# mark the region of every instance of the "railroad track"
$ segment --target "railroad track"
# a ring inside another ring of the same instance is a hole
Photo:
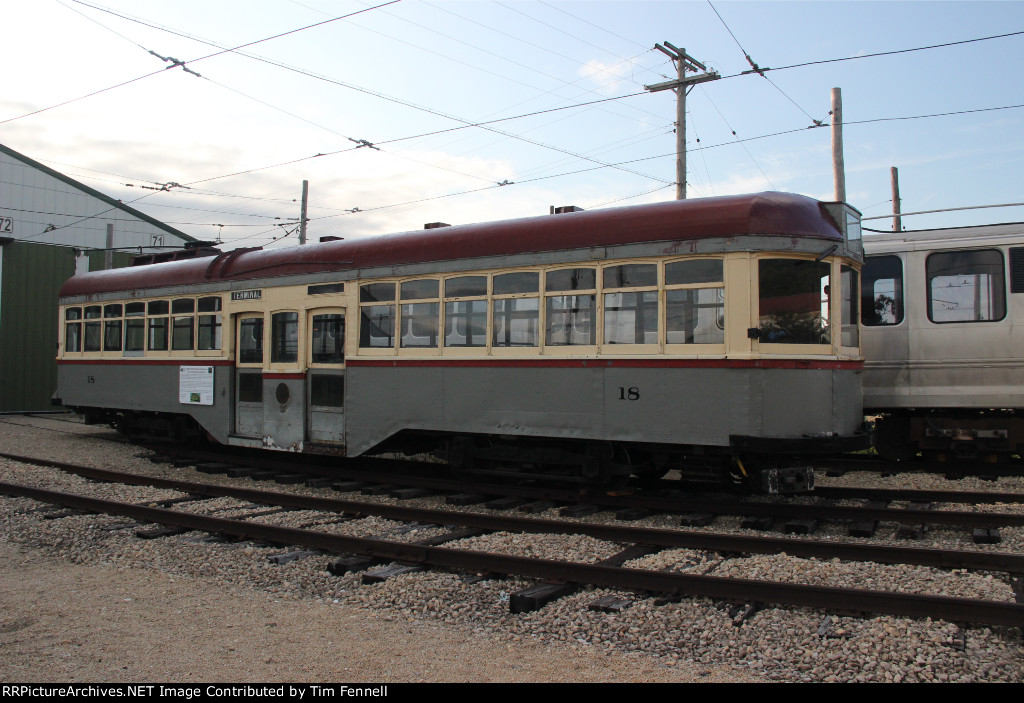
[[[478,483],[423,475],[421,463],[362,458],[348,463],[352,466],[323,466],[246,453],[174,449],[170,455],[206,471],[228,473],[247,478],[257,474],[266,479],[283,476],[292,481],[304,480],[310,485],[330,485],[335,481],[361,482],[347,486],[346,490],[397,490],[402,487],[479,496],[495,496],[571,506],[567,511],[580,516],[600,510],[613,510],[623,519],[638,519],[654,513],[685,514],[690,525],[706,524],[719,515],[735,515],[748,518],[743,525],[754,529],[771,529],[779,523],[785,532],[812,533],[820,522],[841,521],[851,523],[851,536],[871,536],[881,522],[911,527],[902,531],[913,537],[934,525],[958,526],[973,529],[978,542],[998,541],[998,528],[1024,526],[1024,514],[1014,512],[936,509],[939,504],[1024,504],[1024,493],[825,487],[815,490],[813,503],[801,504],[780,496],[769,501],[717,494],[695,496],[679,490],[652,489],[616,494],[529,485]],[[838,505],[830,501],[864,501],[864,505]],[[889,502],[909,502],[908,507],[890,507]]]
[[[623,564],[668,547],[731,553],[786,553],[805,557],[832,558],[1003,572],[1014,575],[1024,573],[1024,555],[865,545],[603,525],[395,506],[134,475],[63,464],[59,468],[97,481],[130,483],[181,492],[180,498],[162,498],[143,505],[7,483],[0,484],[0,492],[74,509],[122,516],[134,520],[341,555],[358,555],[363,561],[343,561],[338,571],[382,561],[397,561],[406,567],[446,569],[472,573],[515,575],[545,582],[511,595],[510,606],[514,613],[531,610],[586,585],[674,597],[707,597],[746,606],[738,611],[747,615],[762,604],[817,608],[835,614],[882,614],[937,618],[960,623],[1024,626],[1024,606],[1018,603],[779,582],[645,569]],[[302,529],[154,506],[154,502],[195,507],[199,498],[227,498],[271,508],[249,514],[267,516],[279,510],[320,511],[326,521],[344,516],[374,516],[413,523],[449,526],[446,533],[421,543],[334,534],[316,529]],[[482,531],[579,534],[625,546],[599,563],[567,562],[439,546]]]

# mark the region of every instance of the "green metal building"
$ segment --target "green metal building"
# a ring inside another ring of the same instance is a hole
[[[56,387],[57,309],[58,292],[64,281],[79,271],[130,265],[132,254],[118,249],[132,248],[137,253],[157,253],[192,242],[194,238],[0,144],[0,271],[0,412],[53,410],[50,400]]]

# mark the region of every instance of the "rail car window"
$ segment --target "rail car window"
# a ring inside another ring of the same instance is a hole
[[[900,324],[904,318],[904,290],[902,260],[897,256],[866,257],[861,274],[862,287],[861,294],[861,321],[866,326],[887,326]]]
[[[125,353],[133,352],[138,353],[143,352],[145,347],[145,304],[141,302],[129,303],[125,305],[125,325],[124,348]]]
[[[375,284],[365,284],[360,287],[360,302],[368,303],[371,302],[389,302],[395,299],[395,283],[377,283]]]
[[[194,335],[195,321],[193,315],[195,311],[195,299],[191,298],[171,300],[172,325],[171,338],[171,350],[194,350]],[[189,316],[179,316],[185,314]]]
[[[689,289],[671,289],[666,291],[666,343],[671,344],[724,344],[724,288],[691,288]]]
[[[841,283],[842,293],[841,316],[841,346],[858,346],[859,342],[858,313],[857,307],[858,303],[858,278],[856,270],[847,266],[841,266]]]
[[[444,292],[446,300],[444,307],[445,323],[444,346],[449,347],[485,347],[487,343],[487,314],[488,304],[485,297],[488,291],[488,280],[486,276],[463,276],[446,279],[444,283]],[[447,300],[451,298],[468,298],[478,299],[464,300]]]
[[[84,351],[88,352],[101,350],[102,333],[102,323],[98,320],[102,315],[102,307],[97,305],[95,306],[88,306],[84,308],[85,328]]]
[[[536,347],[539,343],[539,297],[534,297],[497,299],[493,300],[493,347]]]
[[[596,345],[596,292],[588,295],[545,295],[546,328],[545,333],[545,344],[553,346],[580,345]],[[545,274],[545,292],[594,290],[596,286],[596,268],[570,268],[550,271]]]
[[[344,315],[340,314],[313,315],[312,324],[311,363],[334,364],[344,363]]]
[[[172,350],[193,350],[194,324],[194,318],[190,316],[188,317],[177,317],[173,318],[172,331]]]
[[[546,344],[551,346],[572,345],[596,345],[596,328],[594,314],[596,295],[558,295],[546,297]]]
[[[606,290],[616,288],[653,288],[648,291],[609,292],[604,294],[604,344],[656,344],[658,340],[658,312],[659,298],[657,288],[657,264],[628,264],[605,267],[603,271],[603,283]]]
[[[439,296],[440,282],[436,279],[418,279],[401,283],[400,288],[400,297],[403,302],[400,309],[401,319],[400,345],[404,348],[437,348],[440,312]]]
[[[239,373],[238,378],[238,398],[239,402],[262,403],[263,397],[263,379],[261,373]],[[260,326],[262,329],[262,319]]]
[[[271,319],[272,328],[271,333],[271,363],[295,363],[298,358],[298,312],[281,312],[272,314]]]
[[[317,374],[313,374],[310,383],[310,405],[320,407],[333,407],[340,408],[344,406],[344,376]]]
[[[263,330],[264,322],[262,317],[244,318],[239,324],[238,357],[238,362],[260,364],[263,360]]]
[[[604,294],[604,344],[656,344],[658,340],[658,291],[653,291],[632,293],[628,292],[608,293]]]
[[[445,281],[445,298],[484,296],[487,294],[487,280],[486,276],[464,276],[462,277],[450,278]]]
[[[439,281],[435,279],[418,279],[401,283],[400,288],[400,292],[401,300],[411,300],[434,299],[439,298]]]
[[[724,286],[723,261],[718,259],[697,259],[667,263],[665,267],[666,301],[666,343],[671,344],[724,344],[725,291]]]
[[[65,329],[64,352],[78,352],[82,351],[81,323],[82,315],[82,308],[76,307],[65,309]]]
[[[387,305],[364,305],[360,307],[360,340],[359,347],[364,348],[377,348],[392,347],[394,343],[394,328],[395,304]]]
[[[670,262],[665,265],[665,285],[690,285],[704,283],[714,283],[723,284],[724,279],[723,272],[723,262],[719,259],[697,259],[693,260]]]
[[[603,269],[603,282],[604,288],[657,287],[657,264],[627,264],[607,267]]]
[[[122,348],[122,322],[121,318],[123,307],[121,304],[112,304],[104,306],[104,330],[103,351],[120,351]]]
[[[761,259],[759,263],[759,339],[761,343],[802,344],[829,344],[831,340],[829,313],[830,279],[831,263],[792,259]]]
[[[515,272],[513,273],[494,275],[492,284],[493,290],[493,295],[507,295],[539,293],[539,272]]]
[[[168,347],[168,328],[169,301],[164,300],[160,301],[150,301],[147,305],[148,318],[147,323],[148,334],[147,349],[153,351],[166,351]]]
[[[221,297],[205,297],[198,300],[198,342],[197,346],[199,350],[219,350],[222,346],[222,317],[220,313],[222,305]]]
[[[401,304],[401,330],[400,343],[403,348],[432,348],[437,346],[438,342],[439,317],[440,307],[438,302],[419,302]]]
[[[926,261],[928,308],[929,319],[935,323],[996,321],[1003,319],[1006,313],[1005,294],[1005,282],[1003,256],[999,249],[932,253]]]
[[[344,283],[335,283],[331,284],[325,284],[311,285],[307,287],[307,295],[318,295],[339,293],[343,293],[345,285]]]
[[[574,268],[546,272],[545,278],[545,292],[584,290],[596,289],[596,270],[592,268]]]
[[[360,303],[388,303],[386,304],[365,304],[360,306],[360,325],[359,344],[360,348],[385,348],[394,346],[396,283],[377,283],[360,285]]]
[[[445,347],[485,347],[487,342],[487,300],[476,300],[445,302]]]
[[[540,276],[539,272],[515,272],[493,276],[492,283],[493,296],[520,296],[518,297],[495,297],[493,301],[492,316],[492,346],[501,348],[518,347],[537,347],[539,343],[539,294]]]

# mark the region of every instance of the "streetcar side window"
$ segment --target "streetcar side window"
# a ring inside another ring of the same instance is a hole
[[[121,304],[110,304],[104,306],[103,314],[104,318],[103,347],[103,351],[120,351],[122,348],[122,322],[121,318],[123,307]]]
[[[78,352],[82,351],[82,339],[81,335],[82,321],[82,307],[65,308],[65,319],[64,352]]]
[[[1002,252],[996,249],[984,250],[937,252],[929,255],[926,261],[928,311],[929,320],[936,323],[997,321],[1003,319],[1006,313],[1004,263]]]
[[[171,300],[172,327],[171,336],[171,350],[194,350],[194,325],[195,299],[191,298]]]
[[[145,345],[145,303],[139,302],[125,304],[125,325],[124,348],[126,355],[142,355]]]
[[[671,344],[723,344],[725,339],[725,294],[723,264],[722,259],[695,259],[666,263],[665,268],[666,306],[666,343]]]
[[[312,319],[311,344],[311,361],[315,364],[339,364],[344,363],[344,345],[345,333],[344,315],[339,313],[313,315]]]
[[[239,324],[238,357],[238,362],[244,364],[261,364],[263,360],[263,333],[264,321],[262,317],[243,318]]]
[[[493,303],[492,320],[492,346],[497,347],[537,347],[539,343],[539,289],[540,277],[539,272],[514,272],[494,275],[492,282]]]
[[[295,363],[298,359],[298,312],[279,312],[271,315],[271,363]]]
[[[487,343],[487,314],[488,302],[486,297],[488,289],[488,280],[486,276],[462,276],[446,279],[444,283],[445,304],[444,308],[445,324],[444,347],[485,347]]]
[[[435,348],[438,344],[438,336],[440,312],[439,295],[439,279],[417,279],[400,283],[400,296],[402,303],[400,308],[401,322],[400,347],[405,348]]]
[[[545,307],[546,319],[545,344],[551,346],[596,345],[596,268],[570,268],[546,272],[545,277]],[[570,291],[574,294],[549,294]]]
[[[387,348],[394,347],[395,336],[396,288],[395,283],[377,283],[360,285],[360,315],[359,348]]]
[[[605,292],[603,296],[604,344],[658,344],[659,293],[657,289],[658,279],[657,264],[626,264],[606,267],[603,271],[603,283]],[[610,293],[610,289],[627,289]]]
[[[848,347],[858,346],[859,342],[858,313],[857,306],[859,301],[857,288],[858,284],[858,278],[856,270],[844,265],[840,269],[842,291],[841,312],[841,345]]]
[[[861,291],[861,321],[866,326],[887,326],[900,324],[904,318],[904,290],[902,260],[897,256],[875,256],[866,258],[861,275],[862,286]]]
[[[148,321],[148,351],[168,351],[168,316],[170,308],[168,300],[159,300],[157,301],[150,301],[147,305]]]
[[[831,263],[800,259],[760,259],[759,264],[759,342],[764,343],[797,344],[828,344],[832,342],[829,318]]]
[[[215,297],[206,297],[198,299],[198,350],[219,350],[222,346],[222,317],[221,313],[222,299],[218,296]]]

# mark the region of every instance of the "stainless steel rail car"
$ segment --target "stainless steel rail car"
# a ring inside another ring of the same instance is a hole
[[[908,460],[921,451],[938,460],[956,457],[999,462],[1024,449],[1024,294],[1024,223],[865,236],[866,262],[862,274],[863,349],[867,360],[864,381],[865,412],[881,415],[876,426],[876,446],[883,458]]]
[[[553,469],[578,481],[599,483],[634,474],[661,474],[673,468],[720,477],[730,472],[756,479],[764,469],[769,481],[807,482],[803,470],[786,471],[798,458],[864,446],[856,281],[862,258],[858,212],[848,206],[788,194],[766,193],[637,206],[450,227],[272,250],[238,250],[210,257],[78,275],[66,282],[59,297],[62,311],[58,398],[95,420],[112,422],[126,431],[179,435],[202,432],[219,443],[350,456],[385,451],[434,452],[464,471],[546,475]]]

